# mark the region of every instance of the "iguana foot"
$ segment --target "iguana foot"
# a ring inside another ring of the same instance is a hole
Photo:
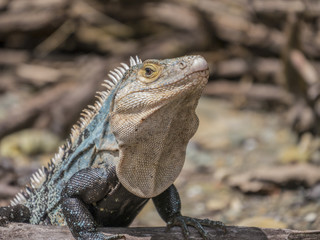
[[[180,226],[185,239],[189,239],[190,233],[188,227],[189,226],[196,228],[198,232],[199,232],[203,239],[207,240],[210,239],[209,233],[203,228],[203,226],[207,226],[209,227],[222,229],[226,233],[226,229],[225,224],[219,221],[214,221],[207,219],[200,219],[183,216],[177,216],[167,223],[167,229],[169,229],[173,227],[174,226]]]
[[[79,235],[80,237],[76,239],[81,240],[112,240],[125,239],[127,238],[123,235],[119,234],[113,235],[108,235],[110,236],[103,234],[105,233],[99,232],[80,232]]]

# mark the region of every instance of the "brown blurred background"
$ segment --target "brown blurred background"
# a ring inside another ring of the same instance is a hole
[[[95,92],[103,89],[100,85],[109,71],[123,62],[128,62],[130,56],[138,55],[143,60],[150,58],[167,58],[190,54],[201,54],[208,60],[210,69],[210,79],[198,108],[200,123],[199,131],[189,144],[186,164],[176,184],[180,192],[183,204],[183,213],[197,217],[207,217],[231,224],[267,227],[282,227],[300,229],[320,229],[320,154],[319,150],[320,80],[320,2],[316,0],[186,0],[156,1],[112,0],[0,0],[0,205],[5,205],[26,184],[31,173],[51,158],[58,147],[68,135],[70,127],[76,122],[82,109],[87,105],[93,103]],[[150,203],[134,223],[135,226],[151,226],[164,225]]]

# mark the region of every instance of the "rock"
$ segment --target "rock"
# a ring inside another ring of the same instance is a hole
[[[279,158],[280,162],[285,164],[290,163],[305,163],[310,161],[312,157],[313,154],[318,150],[320,146],[320,142],[318,138],[312,138],[314,137],[310,133],[306,133],[304,134],[303,134],[298,145],[292,145],[285,148],[280,151]]]
[[[313,187],[313,188],[309,190],[306,196],[307,199],[310,200],[319,201],[320,199],[320,183],[318,183],[318,184]]]
[[[60,139],[55,135],[50,132],[45,130],[33,129],[26,129],[28,130],[23,130],[19,132],[14,133],[3,138],[0,143],[0,155],[11,158],[15,159],[18,164],[25,163],[29,155],[33,155],[48,154],[52,153],[56,150],[60,143]]]
[[[315,166],[310,164],[295,164],[297,165],[292,165],[268,167],[263,167],[259,169],[253,170],[240,174],[238,174],[228,179],[228,183],[230,186],[238,188],[242,191],[248,193],[269,193],[277,187],[294,189],[303,186],[310,187],[320,181],[320,167]]]
[[[314,222],[317,218],[318,217],[316,213],[312,212],[313,213],[308,213],[304,218],[305,221],[310,222]]]
[[[212,211],[218,211],[222,210],[228,206],[229,204],[229,200],[227,199],[219,198],[221,199],[217,198],[212,198],[214,199],[210,199],[206,204],[206,206],[207,210]]]
[[[290,146],[282,150],[280,154],[279,153],[279,158],[280,162],[285,164],[295,162],[307,162],[310,157],[310,153],[307,152],[294,145],[295,146]]]

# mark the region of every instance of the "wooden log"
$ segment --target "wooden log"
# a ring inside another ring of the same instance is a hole
[[[99,58],[86,57],[88,58],[82,60],[82,63],[73,66],[79,68],[78,75],[73,77],[80,80],[78,82],[72,81],[66,81],[44,90],[40,93],[32,98],[25,101],[24,103],[9,110],[5,118],[0,121],[0,138],[17,130],[32,126],[41,127],[46,127],[56,133],[61,134],[69,132],[70,124],[75,122],[79,118],[79,114],[86,105],[93,102],[95,93],[99,88],[107,72],[106,66],[108,66],[107,61],[104,61]]]
[[[270,0],[266,1],[262,0],[255,0],[253,1],[252,2],[252,7],[256,13],[261,14],[268,14],[272,15],[276,13],[281,13],[284,15],[288,13],[288,12],[303,13],[304,15],[313,16],[319,16],[320,10],[320,5],[319,1],[311,0],[294,0],[288,1]]]
[[[15,13],[7,12],[0,15],[0,34],[4,34],[16,31],[23,31],[21,32],[31,31],[42,30],[54,25],[58,27],[61,23],[64,17],[61,13],[56,13],[58,12],[44,10],[40,12],[35,11],[31,11],[20,13],[21,14]]]
[[[27,127],[29,123],[35,119],[42,111],[52,106],[60,99],[61,99],[74,89],[75,84],[72,84],[68,82],[67,83],[63,83],[43,92],[37,96],[27,101],[21,106],[17,106],[16,108],[12,108],[8,113],[8,115],[4,119],[0,121],[0,138],[14,131]]]
[[[290,61],[290,62],[293,66],[298,74],[299,74],[301,78],[308,86],[309,87],[319,82],[319,77],[317,72],[315,68],[311,63],[304,55],[301,51],[297,50],[292,50],[289,57]]]
[[[0,0],[0,9],[1,11],[5,9],[7,7],[8,1],[9,0]]]
[[[217,38],[232,44],[242,45],[251,48],[251,47],[260,49],[262,51],[274,54],[278,54],[282,47],[285,41],[284,34],[277,29],[268,27],[261,22],[256,22],[252,21],[252,17],[248,7],[252,3],[244,0],[237,4],[232,1],[216,1],[204,0],[198,3],[193,6],[206,14],[208,23],[211,25]],[[235,11],[239,14],[234,14]]]
[[[40,87],[44,86],[44,85],[57,82],[63,77],[62,73],[58,70],[50,67],[40,65],[30,64],[20,64],[16,69],[16,74],[18,78],[19,78],[21,82],[28,83],[35,86]]]
[[[16,187],[5,184],[0,184],[0,197],[1,199],[8,198],[14,198],[14,197],[21,189],[20,187]]]
[[[6,65],[4,66],[19,64],[23,63],[29,60],[30,56],[30,55],[27,51],[23,50],[4,49],[1,49],[0,52],[0,65]]]
[[[220,80],[222,81],[209,82],[204,91],[204,94],[212,96],[223,97],[231,97],[242,96],[250,100],[259,101],[268,101],[280,103],[286,105],[291,105],[293,101],[293,96],[287,91],[282,88],[274,86],[267,84],[251,84],[239,83],[228,81],[224,81]]]
[[[210,239],[219,240],[278,240],[288,240],[286,239],[295,240],[301,239],[308,240],[318,240],[320,237],[320,231],[301,231],[286,229],[269,229],[253,227],[242,227],[228,226],[225,233],[221,230],[206,228],[206,230],[211,234]],[[34,225],[18,223],[13,223],[6,227],[0,227],[0,240],[18,240],[16,239],[35,240],[45,239],[47,240],[62,239],[69,240],[74,239],[67,227],[50,226]],[[145,240],[149,239],[156,240],[173,239],[171,240],[179,239],[183,239],[180,228],[176,227],[167,232],[164,227],[148,227],[118,228],[113,227],[111,228],[100,228],[101,231],[107,234],[124,234],[127,240]],[[191,231],[190,239],[197,240],[202,239],[194,228],[190,227],[190,233]]]

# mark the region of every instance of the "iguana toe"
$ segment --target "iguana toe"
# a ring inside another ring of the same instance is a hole
[[[191,226],[197,229],[197,230],[204,240],[206,240],[210,239],[210,235],[209,234],[204,228],[204,226],[208,226],[209,227],[222,229],[225,233],[226,231],[225,225],[222,222],[218,221],[214,221],[207,219],[200,219],[183,216],[177,216],[170,221],[168,222],[167,227],[169,229],[174,226],[180,226],[185,239],[189,239],[190,233],[187,226]]]

